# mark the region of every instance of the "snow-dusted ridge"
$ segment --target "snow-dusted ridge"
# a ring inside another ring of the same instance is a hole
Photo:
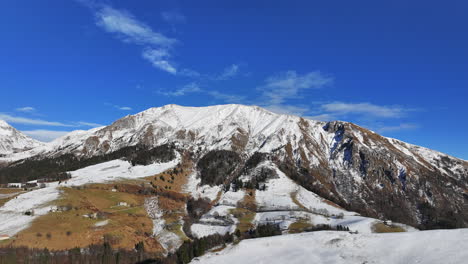
[[[13,154],[3,159],[12,161],[38,155],[56,155],[60,153],[69,153],[93,155],[116,150],[124,146],[133,145],[143,142],[152,145],[159,145],[171,141],[187,141],[192,138],[192,145],[206,144],[213,149],[230,149],[232,144],[231,140],[233,136],[248,136],[249,139],[244,149],[254,151],[269,152],[289,142],[294,143],[293,137],[301,135],[303,129],[302,125],[307,127],[314,139],[318,142],[325,140],[327,144],[320,144],[324,152],[330,152],[330,143],[333,139],[334,134],[326,133],[323,129],[325,122],[316,121],[291,115],[277,114],[257,106],[249,106],[236,104],[218,105],[202,107],[188,107],[172,104],[159,107],[154,107],[133,115],[128,115],[107,126],[95,128],[86,131],[80,130],[74,131],[51,142],[44,144],[31,145],[34,149],[20,153]],[[426,159],[430,159],[434,156],[446,155],[442,153],[402,142],[394,139],[388,138],[399,150],[411,154],[407,149],[411,149]],[[356,130],[355,136],[362,139],[363,135]],[[375,147],[374,144],[367,147]]]

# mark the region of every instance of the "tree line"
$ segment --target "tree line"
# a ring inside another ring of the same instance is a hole
[[[125,159],[129,161],[134,165],[148,165],[155,162],[167,162],[172,160],[176,157],[174,144],[165,144],[154,148],[149,148],[143,145],[129,146],[110,153],[91,157],[82,157],[71,154],[66,154],[56,157],[52,157],[40,158],[34,157],[12,163],[6,167],[0,168],[0,183],[25,182],[45,178],[52,178],[50,179],[60,178],[66,172],[75,170],[100,163],[117,159]]]

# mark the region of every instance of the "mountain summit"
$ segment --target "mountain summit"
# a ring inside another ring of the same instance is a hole
[[[25,135],[11,126],[3,120],[0,120],[0,155],[2,155],[20,152],[35,148],[43,145],[44,144],[31,138]]]
[[[351,211],[378,218],[385,218],[415,226],[432,227],[442,226],[457,227],[468,225],[468,210],[466,202],[468,195],[468,162],[442,153],[381,136],[371,131],[351,123],[338,121],[328,122],[315,121],[295,116],[275,114],[260,107],[230,104],[204,107],[186,107],[174,105],[152,108],[134,115],[124,117],[107,126],[85,131],[75,131],[52,142],[28,151],[11,155],[5,158],[11,161],[27,158],[42,159],[56,159],[68,154],[83,160],[114,154],[123,148],[136,147],[149,149],[170,144],[186,155],[197,165],[193,169],[201,180],[201,185],[216,186],[229,185],[268,163],[262,177],[273,177],[273,171],[278,170],[303,187]],[[250,175],[250,182],[262,187],[263,182],[255,182],[259,177]]]

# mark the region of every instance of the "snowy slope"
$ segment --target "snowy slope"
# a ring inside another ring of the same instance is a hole
[[[47,187],[33,190],[19,195],[0,207],[0,234],[6,234],[11,236],[28,227],[33,220],[39,216],[47,214],[50,210],[52,206],[51,202],[59,198],[60,192],[59,187],[66,187],[77,186],[92,183],[102,183],[116,181],[123,179],[129,179],[145,177],[153,175],[174,167],[181,161],[178,158],[166,163],[156,163],[145,166],[133,166],[127,161],[119,160],[115,160],[87,167],[71,172],[72,178],[60,184],[56,182],[47,183]],[[24,212],[34,210],[34,216],[30,216],[24,215]]]
[[[229,247],[220,252],[208,254],[192,261],[191,263],[201,263],[205,264],[216,263],[222,263],[227,264],[231,263],[258,264],[266,263],[271,264],[295,263],[299,264],[306,263],[334,263],[339,264],[386,263],[390,264],[425,263],[437,263],[458,264],[465,263],[468,258],[466,247],[468,243],[468,229],[458,229],[454,230],[440,230],[404,233],[370,234],[351,234],[347,232],[340,232],[324,231],[246,240],[241,241],[238,245]]]
[[[25,135],[14,128],[4,121],[0,119],[0,155],[11,154],[11,153],[20,152],[38,147],[44,144],[31,138]]]

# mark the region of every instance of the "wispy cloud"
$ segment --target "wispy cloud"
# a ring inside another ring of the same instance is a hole
[[[214,80],[227,80],[232,78],[239,74],[240,70],[240,66],[237,64],[232,64],[224,69],[222,73],[218,75],[213,77]]]
[[[89,122],[79,121],[81,122],[76,122],[78,126],[82,126],[95,127],[100,127],[104,125],[96,123]]]
[[[317,114],[319,115],[306,116],[304,117],[312,120],[323,121],[330,121],[335,120],[338,118],[332,114]]]
[[[384,126],[377,128],[378,133],[393,132],[405,130],[411,130],[419,128],[419,125],[410,123],[404,123],[394,126]]]
[[[294,71],[286,71],[288,72],[283,72],[271,77],[267,78],[264,85],[258,88],[270,105],[281,105],[286,99],[297,98],[301,91],[309,89],[319,89],[331,84],[334,80],[331,78],[326,76],[320,72],[316,71],[307,73],[302,75],[298,74]]]
[[[150,62],[154,67],[172,74],[176,74],[177,70],[174,64],[170,60],[171,56],[170,52],[177,40],[172,38],[167,37],[159,32],[155,32],[151,27],[135,18],[132,14],[125,10],[119,10],[106,5],[101,5],[98,7],[94,6],[92,7],[96,20],[96,24],[107,32],[115,34],[124,42],[137,44],[138,45],[143,46],[142,54],[142,58]]]
[[[161,18],[166,22],[170,24],[177,24],[184,23],[186,22],[186,18],[184,15],[177,11],[163,11],[165,12],[161,12]]]
[[[108,106],[112,107],[116,109],[125,111],[129,111],[133,110],[133,108],[128,106],[123,106],[110,103],[106,102],[104,104]]]
[[[186,68],[185,68],[181,70],[176,73],[181,76],[196,78],[202,77],[202,75],[198,72],[194,70]]]
[[[38,119],[34,119],[23,117],[14,116],[7,114],[0,113],[0,119],[5,121],[9,123],[21,124],[30,125],[54,126],[69,127],[73,127],[76,125],[62,123],[62,122],[49,121]]]
[[[245,103],[246,98],[245,96],[222,93],[217,91],[207,91],[208,94],[215,98],[219,100],[221,100],[227,103]]]
[[[117,109],[125,111],[130,111],[133,109],[131,107],[125,106],[116,106]]]
[[[20,131],[22,132],[30,137],[43,142],[49,142],[55,139],[70,133],[70,131],[63,131],[43,130],[29,130],[27,131]]]
[[[309,110],[310,109],[306,106],[285,105],[284,105],[268,105],[270,106],[266,106],[265,108],[271,111],[279,114],[283,114],[300,116],[304,116]]]
[[[303,91],[311,89],[320,89],[332,84],[333,82],[333,78],[329,77],[318,71],[315,71],[303,74],[299,74],[295,71],[289,70],[291,71],[282,72],[267,78],[262,86],[257,87],[257,91],[261,93],[260,99],[256,103],[274,112],[282,114],[300,115],[301,116],[307,115],[310,111],[310,107],[306,105],[300,105],[289,103],[288,100],[293,99],[300,99]]]
[[[67,127],[99,127],[103,125],[91,122],[80,121],[78,122],[69,122],[65,123],[63,122],[51,121],[40,119],[36,119],[25,117],[14,116],[9,114],[1,113],[0,114],[0,119],[12,124],[32,125],[37,126],[44,126]]]
[[[97,20],[96,22],[98,26],[111,33],[116,33],[123,41],[143,45],[152,45],[164,47],[169,47],[177,41],[167,37],[160,33],[153,31],[149,26],[142,22],[137,20],[134,16],[127,11],[115,9],[109,6],[104,6],[96,11],[95,15]]]
[[[30,113],[35,112],[36,110],[35,108],[30,106],[28,106],[24,107],[16,108],[15,110],[19,112]]]
[[[170,55],[168,51],[164,49],[145,48],[142,53],[142,57],[147,60],[155,67],[172,74],[176,74],[177,70],[173,64],[169,61]]]
[[[183,96],[189,93],[202,92],[204,91],[199,87],[198,83],[192,82],[174,91],[156,91],[160,94],[162,94],[166,96]]]
[[[409,110],[403,108],[399,106],[382,106],[369,103],[354,103],[336,102],[321,105],[320,107],[322,111],[335,116],[343,116],[349,114],[362,115],[370,117],[389,118],[397,118],[402,116]]]

